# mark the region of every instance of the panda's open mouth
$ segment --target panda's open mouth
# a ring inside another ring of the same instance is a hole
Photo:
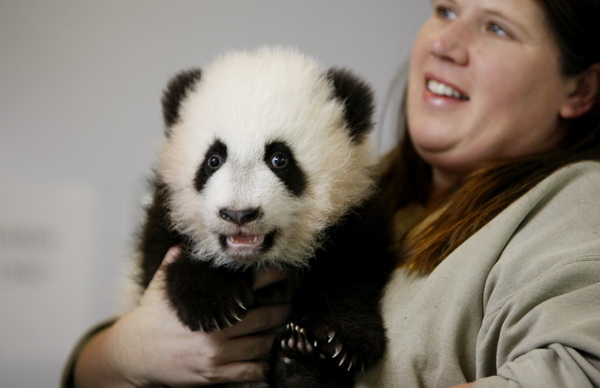
[[[259,247],[263,244],[265,236],[263,235],[249,235],[240,234],[236,235],[228,236],[226,238],[227,245],[232,248],[239,249],[247,249],[245,248],[254,249]]]
[[[231,235],[220,235],[219,239],[223,249],[241,253],[250,253],[263,252],[272,246],[274,238],[275,232],[272,232],[267,234],[251,234],[239,233]]]

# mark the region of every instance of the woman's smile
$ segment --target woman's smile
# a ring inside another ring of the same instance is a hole
[[[447,98],[460,101],[468,101],[469,97],[463,92],[451,85],[442,81],[431,78],[426,78],[426,91],[427,91],[435,96]],[[429,97],[428,93],[426,96]]]

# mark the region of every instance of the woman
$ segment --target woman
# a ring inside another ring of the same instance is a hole
[[[382,302],[391,345],[382,363],[360,376],[358,385],[373,387],[448,387],[460,385],[483,387],[527,386],[556,387],[600,385],[600,202],[600,116],[600,51],[598,47],[600,8],[599,0],[433,0],[433,12],[417,37],[411,58],[406,99],[407,135],[387,158],[382,180],[390,207],[398,220],[396,233],[399,263]],[[174,386],[260,379],[260,364],[253,360],[266,353],[272,337],[254,334],[283,323],[286,311],[285,305],[252,310],[241,324],[212,334],[192,333],[182,327],[167,306],[161,291],[162,274],[160,270],[138,307],[85,342],[75,365],[76,386],[142,386],[157,382]],[[281,274],[267,272],[257,281],[256,288],[277,281]],[[149,350],[137,336],[156,338]],[[176,259],[176,249],[169,252],[166,262]],[[411,214],[420,214],[414,223],[407,222]]]
[[[600,163],[579,161],[600,159],[600,47],[594,42],[600,31],[593,19],[600,16],[600,2],[589,0],[433,0],[434,11],[419,33],[411,58],[406,103],[408,137],[389,158],[383,182],[392,208],[400,218],[419,203],[426,210],[419,224],[397,239],[404,262],[391,281],[383,302],[390,343],[385,360],[362,377],[361,386],[445,387],[475,381],[475,387],[588,387],[600,385],[600,279]]]

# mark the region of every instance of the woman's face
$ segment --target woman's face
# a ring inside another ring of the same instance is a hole
[[[559,124],[559,112],[573,85],[560,73],[558,49],[548,27],[542,10],[534,0],[433,0],[433,13],[423,26],[418,36],[411,56],[407,106],[409,130],[417,151],[438,172],[459,175],[469,172],[480,165],[482,161],[500,157],[524,155],[554,147],[563,138],[564,130]]]

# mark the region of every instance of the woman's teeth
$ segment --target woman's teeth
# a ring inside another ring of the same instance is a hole
[[[462,94],[455,89],[447,85],[435,80],[429,80],[427,83],[427,89],[432,93],[441,96],[448,97],[460,100],[468,100],[468,97]]]

